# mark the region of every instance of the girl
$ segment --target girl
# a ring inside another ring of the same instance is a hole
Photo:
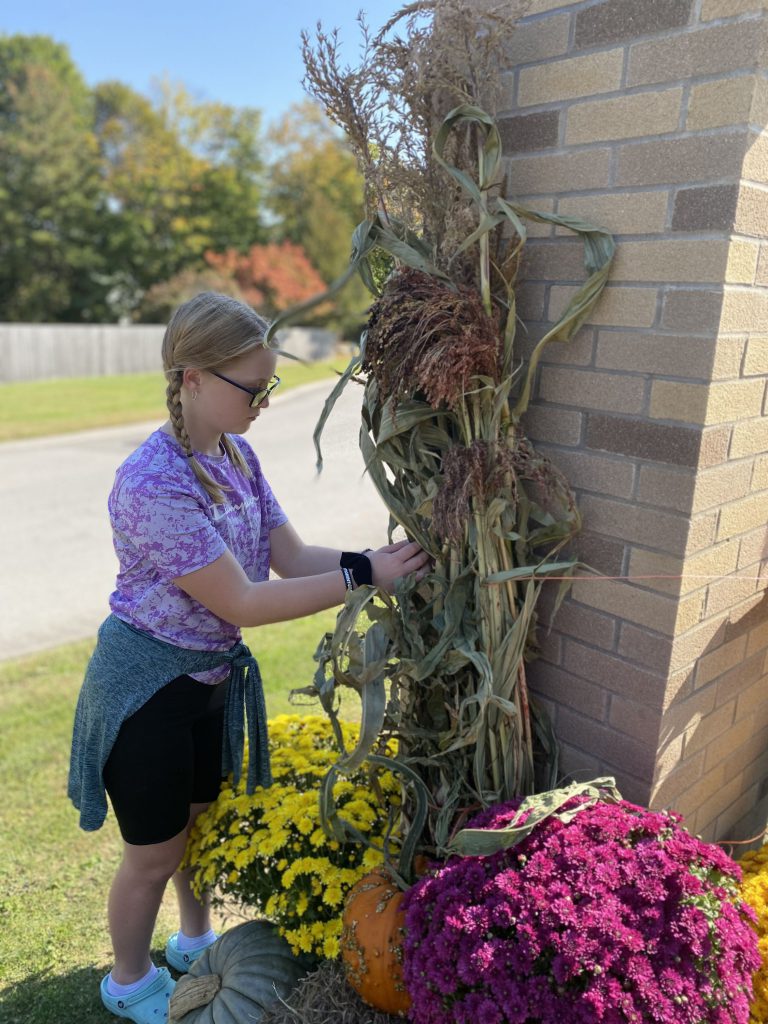
[[[257,663],[240,639],[240,628],[292,619],[341,604],[347,589],[366,582],[388,589],[403,575],[427,573],[427,555],[414,543],[390,544],[366,555],[306,545],[288,521],[260,471],[259,460],[241,436],[269,406],[269,396],[278,384],[275,353],[264,344],[268,324],[250,308],[224,295],[204,292],[177,309],[166,330],[162,348],[170,420],[153,434],[119,467],[108,503],[120,573],[110,603],[112,613],[102,625],[79,698],[74,727],[69,792],[86,830],[99,829],[107,813],[106,790],[124,841],[123,858],[109,894],[108,914],[115,964],[101,984],[102,1003],[113,1013],[141,1024],[161,1024],[175,982],[150,961],[150,939],[167,881],[173,879],[180,911],[180,930],[167,941],[166,961],[182,972],[214,941],[207,903],[194,899],[187,872],[178,870],[193,819],[216,797],[223,774],[241,769],[245,725],[249,736],[248,789],[270,783],[264,703]],[[281,579],[269,580],[270,566]]]

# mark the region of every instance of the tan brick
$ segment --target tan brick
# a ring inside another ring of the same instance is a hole
[[[572,589],[572,595],[575,601],[582,603],[591,608],[611,614],[669,636],[673,634],[678,607],[677,601],[622,582],[596,578],[587,580],[576,580]]]
[[[737,664],[744,658],[747,642],[746,636],[742,636],[724,644],[715,650],[702,656],[697,665],[694,683],[696,688],[700,688],[726,672]]]
[[[700,17],[703,22],[715,19],[733,17],[740,14],[764,11],[764,0],[703,0]]]
[[[762,678],[740,693],[737,699],[735,721],[740,721],[744,716],[755,715],[754,728],[761,728],[768,723],[768,681],[763,674]]]
[[[729,247],[724,279],[727,283],[736,284],[751,284],[755,282],[758,260],[760,253],[760,243],[733,238]]]
[[[711,375],[713,380],[726,379],[731,379],[739,376],[743,356],[747,341],[747,336],[722,335],[718,339]]]
[[[762,525],[756,529],[740,538],[738,569],[751,568],[755,575],[759,574],[760,567],[757,563],[762,562],[768,553],[768,525]]]
[[[702,799],[706,799],[723,778],[723,766],[717,766],[703,777],[704,752],[700,751],[689,759],[683,759],[677,767],[654,785],[651,796],[651,805],[659,807],[673,807],[683,814],[690,805],[696,806],[696,797],[704,790]]]
[[[583,417],[581,413],[555,407],[546,407],[531,405],[524,417],[526,432],[535,440],[568,446],[574,446],[579,445],[581,441]]]
[[[711,546],[715,539],[717,524],[717,511],[707,514],[700,514],[691,518],[690,526],[685,545],[685,553],[688,558],[702,550]]]
[[[565,634],[576,638],[587,639],[596,646],[609,650],[613,650],[616,627],[616,622],[613,618],[587,608],[566,599],[558,611],[555,619],[556,627]]]
[[[618,694],[612,694],[610,699],[609,724],[614,728],[646,744],[656,746],[659,734],[661,716],[658,709],[624,697]]]
[[[662,327],[681,333],[701,334],[717,331],[722,311],[722,290],[691,289],[678,286],[673,286],[663,291]]]
[[[719,465],[726,461],[731,438],[732,427],[728,425],[723,426],[705,427],[701,432],[701,441],[698,465],[701,470],[711,468]]]
[[[682,754],[684,742],[684,737],[680,735],[666,740],[656,753],[656,770],[654,782],[658,785],[669,774],[679,768],[682,762]]]
[[[580,240],[569,238],[558,238],[544,241],[532,240],[524,247],[520,273],[525,280],[565,281],[579,281],[585,276],[583,246]]]
[[[758,261],[755,282],[758,285],[768,285],[768,245],[762,243],[760,250],[760,255]]]
[[[765,655],[764,649],[748,657],[718,678],[716,682],[716,706],[731,702],[742,692],[763,677],[763,663]]]
[[[670,674],[667,681],[667,691],[665,695],[662,707],[665,712],[670,709],[678,703],[688,699],[693,693],[693,682],[694,668],[690,667]]]
[[[645,381],[639,377],[572,369],[564,369],[544,366],[541,371],[539,394],[543,400],[559,404],[631,414],[641,412],[644,401]]]
[[[763,380],[755,381],[735,381],[714,383],[708,388],[704,385],[690,384],[673,381],[653,381],[650,399],[650,417],[657,419],[668,419],[709,425],[730,422],[741,417],[753,417],[759,415],[762,409],[764,387]]]
[[[607,285],[588,318],[589,323],[598,325],[650,327],[655,319],[658,293],[655,288],[633,288]],[[568,303],[578,289],[565,286],[555,286],[551,289],[548,315],[550,320],[554,322],[563,314]]]
[[[641,466],[636,497],[640,502],[673,509],[682,512],[688,512],[691,508],[691,504],[696,483],[696,476],[692,470],[684,468],[670,469],[653,466]]]
[[[725,733],[711,741],[706,748],[705,757],[705,770],[710,769],[719,763],[749,738],[752,730],[752,724],[750,720],[744,718],[741,722],[733,724]]]
[[[744,574],[737,572],[726,578],[712,581],[708,589],[705,612],[707,616],[712,615],[717,615],[736,604],[754,597],[757,586],[756,581],[751,578],[751,574]]]
[[[765,184],[768,183],[768,133],[759,134],[754,132],[749,135],[747,141],[745,155],[742,171],[742,177],[747,181],[753,181]]]
[[[728,619],[728,615],[722,615],[708,620],[686,633],[677,637],[674,641],[669,664],[669,673],[674,674],[679,672],[684,668],[693,666],[692,671],[695,675],[695,667],[700,657],[714,646],[720,646],[724,641]]]
[[[540,66],[522,69],[519,74],[518,93],[518,103],[520,107],[615,91],[620,87],[624,58],[624,49],[619,47],[614,49],[584,56],[549,62]]]
[[[748,134],[746,129],[710,136],[694,136],[678,139],[664,139],[645,142],[629,142],[618,146],[618,165],[615,185],[620,186],[640,186],[682,184],[723,179],[738,179],[741,175],[742,165]]]
[[[585,524],[590,529],[603,535],[612,536],[671,553],[682,552],[688,530],[687,518],[664,511],[646,508],[593,495],[583,495],[579,503]]]
[[[542,213],[555,213],[556,201],[554,197],[534,196],[516,196],[516,201],[523,205]],[[525,220],[525,226],[528,238],[530,239],[551,237],[554,233],[554,228],[551,224],[538,222],[533,220]],[[511,237],[512,231],[510,226],[509,234],[505,233],[505,237]]]
[[[514,29],[507,48],[511,62],[516,68],[523,64],[543,60],[563,54],[567,51],[569,38],[571,17],[567,12],[534,22],[519,25]]]
[[[565,142],[570,145],[652,135],[659,135],[675,131],[678,127],[682,88],[673,88],[606,100],[585,102],[571,105],[567,111]]]
[[[720,331],[725,332],[741,332],[748,328],[755,332],[768,333],[768,290],[760,288],[737,288],[726,286],[723,292],[723,299],[720,320]]]
[[[599,331],[595,362],[597,368],[640,372],[658,375],[683,377],[688,379],[699,378],[703,381],[709,381],[717,342],[714,338],[666,334],[659,332],[619,332],[606,329]]]
[[[563,0],[531,0],[525,9],[525,15],[529,16],[554,10],[563,6]],[[545,19],[544,24],[548,25],[551,19]]]
[[[663,593],[674,595],[679,593],[681,587],[682,565],[682,559],[668,554],[662,554],[642,548],[631,548],[628,574],[637,585]]]
[[[758,652],[768,648],[768,621],[750,631],[747,636],[746,657],[750,657]]]
[[[589,452],[577,452],[549,451],[540,446],[540,451],[549,456],[554,464],[563,472],[572,486],[580,490],[585,490],[621,498],[630,498],[633,490],[635,473],[635,465],[627,458],[604,456]]]
[[[715,838],[714,833],[710,831],[718,817],[726,810],[740,794],[743,786],[743,776],[741,772],[737,775],[726,779],[721,787],[716,790],[708,799],[699,804],[696,810],[693,825],[696,834],[701,836],[703,841],[711,841]]]
[[[746,533],[768,521],[768,494],[760,493],[727,504],[721,509],[717,535],[718,540]]]
[[[768,80],[764,74],[757,77],[756,86],[749,118],[752,123],[761,126],[768,123]]]
[[[751,466],[743,461],[723,464],[700,472],[697,476],[692,503],[692,512],[697,513],[722,505],[729,501],[746,496],[750,491]]]
[[[715,739],[730,727],[734,719],[735,701],[716,709],[706,716],[694,727],[686,732],[684,756],[689,756],[705,748]]]
[[[692,557],[686,559],[683,572],[684,577],[681,587],[681,593],[685,594],[705,586],[710,582],[707,577],[726,575],[736,570],[737,566],[740,544],[738,538],[733,538],[728,541],[705,549]]]
[[[764,452],[768,447],[768,417],[755,418],[757,419],[748,420],[735,424],[733,428],[729,453],[730,459],[736,459]]]
[[[703,619],[706,599],[704,593],[697,591],[679,600],[674,628],[674,634],[679,635],[684,633],[698,625]]]
[[[754,244],[740,241],[712,240],[704,244],[699,240],[671,240],[658,241],[627,241],[618,246],[611,274],[612,280],[637,282],[658,281],[689,283],[716,283],[723,280],[731,254],[734,254],[733,273],[743,272],[744,266],[752,266],[752,272],[747,283],[751,283],[757,263],[757,252]]]
[[[743,371],[744,376],[760,375],[765,376],[768,372],[768,335],[752,335],[747,342]]]
[[[620,193],[588,196],[567,196],[559,201],[558,210],[560,214],[579,218],[606,229],[614,234],[655,234],[663,232],[666,226],[669,194],[666,190],[652,192]],[[564,233],[566,229],[558,228],[557,233]]]
[[[756,78],[752,75],[745,75],[733,78],[723,78],[691,87],[685,128],[689,130],[698,130],[749,122],[753,96],[756,86]]]
[[[768,489],[768,455],[763,455],[756,459],[752,470],[751,483],[751,490],[756,491]]]
[[[761,34],[753,21],[729,25],[703,28],[699,30],[671,34],[666,38],[637,43],[630,48],[627,85],[632,86],[684,80],[701,75],[701,68],[706,68],[708,74],[745,68],[754,68],[760,55]]]
[[[668,669],[673,643],[670,639],[636,626],[630,623],[622,622],[620,628],[620,637],[617,650],[620,656],[666,676]]]
[[[761,239],[768,235],[768,196],[764,190],[747,184],[742,184],[738,191],[734,216],[733,229],[736,234],[742,234]]]
[[[533,195],[605,188],[609,183],[610,153],[609,149],[599,149],[526,157],[526,156],[507,158],[509,188],[512,193]]]
[[[652,750],[632,737],[619,733],[604,723],[600,723],[579,714],[570,708],[560,707],[558,717],[558,736],[562,736],[568,742],[581,744],[596,754],[602,760],[622,772],[627,772],[638,778],[650,780],[654,769],[654,758]]]

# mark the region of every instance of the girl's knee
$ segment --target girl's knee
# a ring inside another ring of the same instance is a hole
[[[166,883],[174,875],[182,860],[186,845],[187,836],[186,831],[162,843],[140,846],[124,844],[124,866],[139,879],[153,883]]]

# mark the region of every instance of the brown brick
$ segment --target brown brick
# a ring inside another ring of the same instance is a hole
[[[678,608],[677,601],[631,585],[620,581],[597,579],[577,579],[572,588],[573,599],[594,609],[618,616],[628,621],[668,636],[673,636]]]
[[[669,195],[668,191],[630,192],[585,196],[567,196],[559,200],[558,212],[563,215],[576,217],[606,229],[614,234],[655,234],[665,231]],[[557,233],[564,232],[563,228],[558,228]]]
[[[608,285],[601,294],[595,306],[589,315],[586,322],[591,324],[621,327],[649,327],[655,322],[658,297],[658,292],[656,288],[628,287]],[[554,322],[564,313],[568,303],[578,289],[573,287],[555,286],[550,289],[550,300],[548,310],[549,319]]]
[[[575,677],[568,672],[549,664],[537,664],[533,687],[535,692],[551,699],[559,705],[572,708],[597,721],[605,721],[607,716],[608,694],[603,687]]]
[[[763,663],[765,652],[763,648],[724,673],[716,682],[716,706],[732,701],[742,692],[763,677]]]
[[[509,190],[514,194],[526,194],[535,195],[603,188],[608,185],[610,154],[609,149],[602,148],[561,154],[549,154],[538,156],[520,156],[507,159]]]
[[[662,325],[665,329],[696,334],[716,331],[719,325],[723,300],[722,290],[673,288],[665,292],[663,298]]]
[[[696,481],[696,475],[689,469],[674,469],[642,465],[640,469],[636,498],[640,502],[688,513],[691,508]]]
[[[523,281],[516,289],[516,299],[517,313],[524,321],[533,322],[544,320],[544,311],[546,307],[546,286],[542,284]]]
[[[637,777],[651,780],[654,768],[654,750],[631,737],[619,733],[608,726],[596,722],[568,708],[562,708],[558,724],[558,734],[567,741],[580,743],[606,763],[622,769]]]
[[[654,92],[629,95],[605,100],[584,102],[571,105],[567,112],[565,139],[566,146],[617,139],[634,138],[673,132],[677,129],[682,95],[682,88],[673,88]]]
[[[672,648],[672,641],[668,638],[638,627],[630,623],[622,622],[620,628],[620,636],[618,648],[618,652],[621,656],[639,664],[657,673],[666,675],[669,665]]]
[[[762,417],[735,424],[733,428],[729,455],[732,460],[764,452],[768,447],[768,418]]]
[[[735,184],[705,186],[679,189],[675,195],[672,226],[674,231],[730,231],[734,223],[739,192],[739,186]]]
[[[600,456],[586,452],[564,452],[539,448],[543,454],[547,454],[553,462],[565,475],[571,485],[579,489],[622,498],[629,498],[633,492],[635,471],[633,463],[625,458]]]
[[[558,629],[563,633],[578,639],[588,640],[596,646],[609,650],[613,650],[616,627],[616,623],[613,618],[599,613],[585,607],[566,600],[559,609],[554,621]]]
[[[576,555],[582,563],[597,572],[611,576],[619,575],[622,569],[624,552],[624,542],[609,539],[585,529],[580,533],[575,542]]]
[[[595,365],[598,369],[633,371],[667,377],[678,377],[710,381],[717,342],[714,337],[665,334],[658,332],[637,331],[631,332],[612,331],[606,328],[598,332]]]
[[[692,5],[691,0],[644,0],[640,4],[633,0],[607,0],[576,14],[575,47],[580,48],[595,45],[633,40],[639,36],[664,33],[670,29],[687,25]]]
[[[590,413],[587,417],[586,444],[589,448],[614,452],[643,459],[692,467],[696,465],[701,435],[698,429],[686,426],[649,423],[642,420]]]
[[[523,68],[519,73],[518,88],[518,103],[520,107],[615,91],[620,87],[624,60],[623,47],[583,56],[552,61],[532,67]]]
[[[518,25],[512,34],[507,48],[511,63],[517,67],[523,64],[542,61],[546,59],[564,54],[568,47],[571,17],[567,12],[541,20]]]
[[[582,414],[565,409],[532,405],[525,414],[524,421],[526,431],[533,440],[568,446],[574,446],[580,444],[582,428]]]
[[[533,280],[582,281],[585,276],[583,244],[576,239],[553,238],[546,240],[530,241],[524,248],[520,274],[524,280]]]
[[[672,35],[665,39],[637,43],[630,48],[627,86],[645,85],[696,78],[704,67],[709,75],[724,71],[755,67],[760,54],[761,36],[754,22],[748,22],[714,27]]]
[[[656,746],[658,740],[661,716],[658,708],[652,708],[617,694],[612,694],[611,699],[608,723],[614,728],[630,736],[644,744]]]
[[[541,371],[539,390],[540,397],[547,402],[609,411],[624,412],[629,414],[638,413],[642,410],[644,402],[645,382],[641,377],[574,369],[563,369],[555,367],[544,367]]]
[[[687,138],[628,143],[618,146],[618,167],[616,181],[617,186],[688,184],[700,181],[704,182],[731,177],[737,180],[741,175],[743,156],[748,142],[746,129],[713,136],[692,136]]]
[[[731,78],[726,77],[692,86],[690,92],[686,122],[686,129],[690,131],[749,123],[756,83],[755,77],[751,75]]]
[[[528,152],[556,147],[558,145],[560,112],[555,109],[521,116],[499,118],[498,125],[504,152],[508,154],[522,152]]]
[[[703,0],[700,17],[702,21],[708,21],[713,19],[730,17],[749,12],[759,12],[764,10],[764,0]]]
[[[750,465],[743,462],[725,463],[711,469],[701,471],[697,476],[691,511],[697,513],[722,505],[731,500],[745,496],[750,493]]]

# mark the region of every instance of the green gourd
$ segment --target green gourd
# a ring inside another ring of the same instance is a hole
[[[288,996],[299,981],[317,965],[313,957],[293,954],[286,940],[279,935],[275,926],[265,921],[251,921],[226,931],[194,964],[189,973],[179,980],[170,1002],[169,1021],[187,1024],[240,1024],[244,1021],[259,1021],[267,1009]]]

